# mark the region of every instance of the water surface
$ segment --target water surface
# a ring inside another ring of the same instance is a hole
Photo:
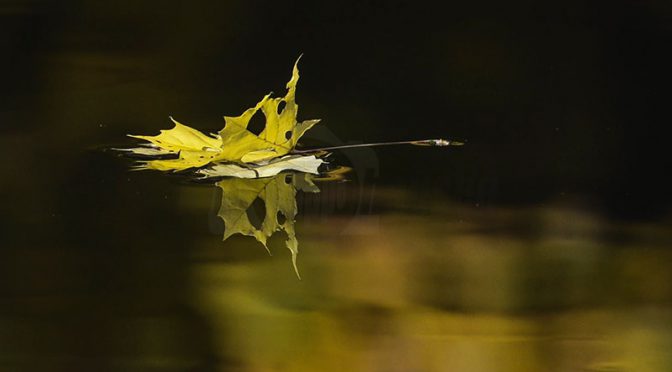
[[[586,5],[569,4],[567,13],[549,5],[507,4],[507,8],[451,3],[449,10],[368,1],[351,8],[335,2],[268,3],[207,1],[199,4],[126,1],[103,3],[76,1],[65,3],[17,0],[0,4],[3,91],[0,112],[0,371],[668,371],[672,369],[672,265],[668,145],[653,124],[668,122],[666,97],[652,68],[665,61],[651,56],[665,44],[665,9],[648,3],[595,10]],[[308,134],[304,146],[432,138],[467,139],[462,148],[396,147],[335,152],[333,162],[353,168],[348,182],[315,182],[320,192],[297,191],[298,280],[282,230],[267,239],[271,256],[254,237],[235,235],[223,242],[222,187],[157,172],[129,172],[130,162],[104,149],[132,144],[126,133],[153,134],[171,126],[168,115],[208,133],[223,128],[222,115],[237,115],[270,91],[282,92],[294,59],[304,52],[298,89],[299,119],[323,118]]]

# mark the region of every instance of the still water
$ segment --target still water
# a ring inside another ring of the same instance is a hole
[[[135,1],[62,3],[18,0],[0,3],[3,88],[0,115],[0,372],[31,371],[612,371],[672,371],[672,233],[668,197],[656,158],[630,157],[664,151],[639,138],[655,135],[643,129],[653,92],[631,101],[617,79],[628,78],[644,51],[616,66],[606,56],[615,47],[619,62],[628,49],[592,23],[580,29],[571,21],[526,25],[538,15],[507,23],[480,8],[440,12],[430,8],[417,10],[416,27],[406,27],[413,12],[368,2],[352,9],[335,2],[310,2],[290,7],[282,1],[263,9],[251,1],[208,1],[206,6]],[[126,133],[153,134],[170,126],[168,114],[206,132],[222,129],[221,115],[237,114],[271,90],[282,92],[292,63],[304,51],[299,89],[300,119],[323,118],[307,136],[308,145],[334,146],[345,143],[431,138],[468,139],[466,146],[446,149],[405,147],[335,151],[330,161],[353,171],[327,180],[290,173],[266,181],[202,180],[154,171],[131,171],[132,162],[108,149],[132,144]],[[275,220],[264,233],[269,251],[253,236],[227,235],[223,205],[244,204],[249,233]],[[618,120],[632,105],[637,123],[619,133]],[[645,31],[651,22],[642,16],[640,26],[624,26],[620,34]],[[609,211],[623,205],[635,217],[620,219]],[[271,205],[266,182],[274,184],[278,206]],[[295,269],[287,244],[299,246]],[[632,36],[632,44],[663,39],[646,37]],[[444,20],[445,13],[458,14],[456,23]],[[511,7],[516,15],[529,6]]]
[[[587,210],[577,201],[522,208],[493,207],[450,202],[439,195],[378,185],[351,172],[348,180],[315,181],[313,188],[295,188],[298,213],[294,226],[299,245],[298,266],[303,280],[296,277],[282,230],[267,241],[272,256],[252,237],[235,235],[222,242],[224,227],[218,214],[224,198],[237,197],[225,180],[213,186],[155,172],[128,172],[128,162],[103,151],[80,153],[83,177],[60,186],[49,200],[40,200],[41,213],[23,218],[39,222],[34,233],[20,236],[7,227],[13,241],[3,247],[3,288],[0,327],[0,362],[4,370],[92,370],[142,371],[169,370],[256,371],[286,370],[297,371],[545,371],[666,371],[672,365],[671,252],[663,243],[671,238],[663,224],[614,224]],[[48,180],[34,189],[50,188]]]

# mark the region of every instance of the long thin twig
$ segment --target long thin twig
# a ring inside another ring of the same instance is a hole
[[[463,142],[440,139],[430,139],[426,140],[400,141],[374,143],[356,144],[345,145],[325,147],[318,148],[297,150],[295,149],[291,152],[298,154],[333,150],[354,148],[363,147],[384,146],[409,144],[419,146],[435,146],[439,147],[446,146],[461,146],[465,144]]]

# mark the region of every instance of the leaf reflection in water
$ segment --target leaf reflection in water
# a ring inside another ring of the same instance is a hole
[[[269,252],[267,241],[275,232],[283,231],[287,234],[286,246],[291,252],[293,266],[297,276],[301,279],[297,265],[298,243],[294,226],[298,210],[296,200],[297,191],[316,193],[320,191],[313,181],[318,180],[334,180],[341,179],[345,170],[340,168],[321,177],[308,173],[297,172],[289,173],[281,173],[272,177],[247,179],[239,178],[225,178],[216,183],[217,187],[222,190],[221,204],[217,215],[222,218],[225,225],[224,240],[235,234],[251,236],[264,245]]]

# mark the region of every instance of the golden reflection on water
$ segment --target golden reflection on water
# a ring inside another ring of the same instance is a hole
[[[142,201],[147,207],[134,211],[114,205],[121,222],[117,227],[82,216],[83,224],[95,232],[87,236],[97,245],[26,245],[4,254],[0,318],[0,370],[30,370],[89,371],[101,366],[120,371],[184,370],[237,371],[668,371],[672,365],[672,257],[670,232],[665,223],[629,224],[608,221],[578,205],[564,203],[532,208],[477,207],[451,203],[435,195],[412,195],[395,188],[360,189],[353,183],[317,183],[321,193],[297,193],[296,235],[301,243],[299,262],[302,281],[292,271],[282,232],[268,238],[272,257],[252,237],[236,235],[222,242],[222,231],[207,227],[207,215],[217,222],[220,201],[213,198],[216,186],[164,185],[175,193],[169,198],[149,193],[128,199],[122,206],[131,207]],[[359,208],[347,207],[372,196],[376,203]],[[99,240],[112,228],[113,245]],[[163,178],[140,174],[153,183]],[[121,235],[136,225],[138,234]],[[152,223],[166,213],[168,218]]]
[[[268,251],[267,240],[278,231],[283,231],[287,237],[285,242],[292,255],[292,262],[296,274],[300,277],[297,265],[298,241],[295,232],[294,224],[297,213],[296,193],[298,189],[304,192],[319,192],[319,188],[312,182],[313,175],[305,173],[281,173],[273,177],[249,179],[233,178],[225,178],[215,184],[222,191],[220,208],[217,215],[222,218],[225,227],[224,234],[224,240],[235,234],[251,236],[264,245]]]
[[[218,259],[216,249],[242,249],[238,247],[200,247],[190,270],[194,301],[211,323],[221,359],[234,360],[246,370],[337,371],[552,371],[667,371],[672,365],[672,314],[669,304],[672,291],[671,253],[662,242],[669,241],[669,234],[661,225],[618,226],[575,208],[559,206],[525,209],[478,209],[438,202],[430,213],[398,212],[349,217],[341,215],[298,218],[296,227],[302,243],[301,262],[303,282],[288,274],[285,260],[277,257],[235,262]],[[396,190],[379,190],[378,196],[398,205],[413,205],[417,202]]]

